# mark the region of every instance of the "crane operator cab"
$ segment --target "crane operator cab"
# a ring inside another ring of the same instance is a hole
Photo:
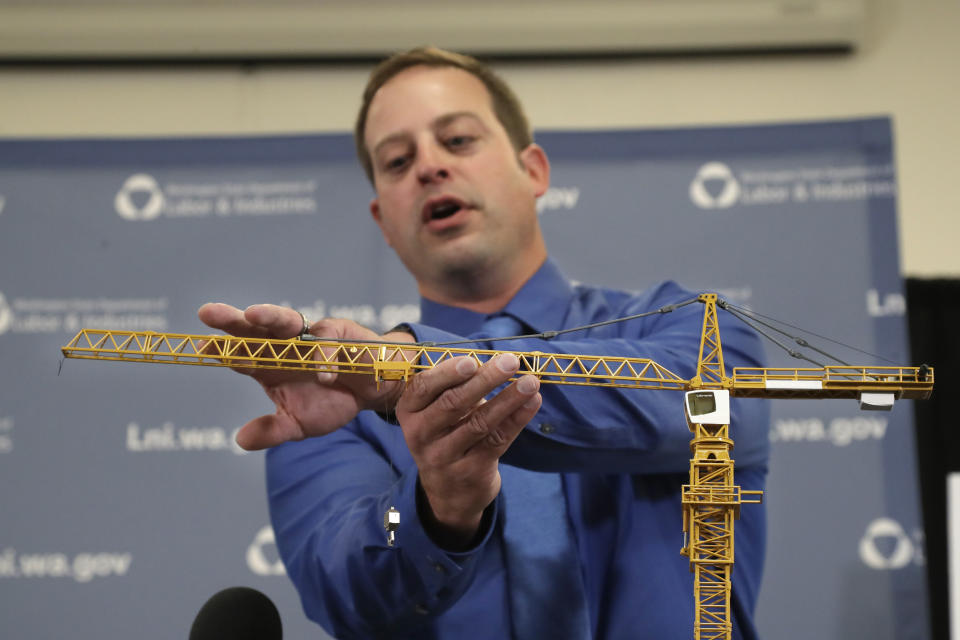
[[[685,400],[684,404],[687,423],[691,431],[695,430],[693,425],[699,424],[710,425],[730,425],[730,395],[728,390],[697,390],[685,392]]]

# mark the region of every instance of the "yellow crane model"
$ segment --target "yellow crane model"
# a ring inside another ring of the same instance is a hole
[[[739,517],[740,505],[762,502],[761,491],[742,490],[734,481],[733,442],[729,435],[730,397],[827,399],[832,398],[858,398],[862,409],[890,409],[896,399],[927,399],[933,390],[933,368],[898,366],[876,367],[843,365],[808,368],[734,368],[729,377],[724,366],[716,307],[727,307],[715,294],[702,294],[695,300],[705,304],[696,376],[686,380],[650,359],[536,352],[514,352],[521,364],[516,376],[531,374],[550,384],[685,391],[684,406],[688,426],[692,432],[689,484],[682,486],[684,544],[681,553],[688,557],[694,577],[694,640],[730,640],[733,631],[730,615],[731,574],[734,561],[734,520]],[[441,345],[327,341],[306,336],[285,340],[185,334],[82,329],[61,351],[69,358],[192,365],[314,371],[318,370],[373,375],[379,381],[408,380],[411,375],[454,357],[469,356],[482,363],[502,351],[453,348]]]

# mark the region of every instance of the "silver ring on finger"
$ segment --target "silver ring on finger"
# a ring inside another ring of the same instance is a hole
[[[301,316],[302,322],[302,328],[299,335],[302,336],[308,335],[310,332],[310,328],[311,324],[307,317],[302,312],[298,311],[299,315]]]

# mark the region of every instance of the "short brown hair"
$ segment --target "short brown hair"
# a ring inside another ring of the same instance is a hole
[[[364,91],[362,104],[356,121],[354,133],[356,149],[359,160],[370,181],[374,182],[371,156],[364,139],[366,122],[371,102],[378,90],[392,78],[405,69],[416,66],[445,67],[459,68],[477,77],[485,86],[490,95],[494,113],[506,131],[511,142],[518,153],[534,142],[527,119],[520,102],[509,86],[486,65],[472,57],[431,46],[423,46],[392,55],[376,66],[371,73]]]

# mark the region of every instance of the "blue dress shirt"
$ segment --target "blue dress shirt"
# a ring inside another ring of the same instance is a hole
[[[505,473],[502,492],[486,512],[481,540],[466,552],[450,552],[436,546],[417,519],[417,471],[399,428],[389,424],[367,410],[333,434],[276,447],[267,453],[268,497],[278,548],[308,616],[337,638],[511,639],[510,576],[504,539],[503,499],[511,490]],[[560,474],[567,515],[577,550],[592,639],[683,640],[693,638],[693,580],[687,559],[679,554],[682,544],[681,485],[688,482],[690,433],[685,423],[680,392],[544,385],[542,407],[501,461],[529,470]],[[442,342],[476,337],[481,348],[650,358],[686,379],[695,374],[703,312],[701,305],[689,305],[668,313],[561,335],[552,340],[522,339],[491,344],[483,340],[484,315],[422,299],[420,323],[409,325],[418,340]],[[549,259],[503,310],[536,332],[575,327],[653,310],[695,296],[668,281],[639,294],[570,284]],[[731,606],[734,639],[757,638],[752,618],[762,574],[766,525],[763,505],[744,506],[736,526],[736,549]],[[767,401],[735,398],[731,403],[731,435],[735,441],[736,481],[745,489],[763,489],[769,452]],[[750,329],[720,313],[721,336],[726,367],[763,365],[759,339]],[[382,516],[393,505],[402,517],[393,548],[387,545]]]

